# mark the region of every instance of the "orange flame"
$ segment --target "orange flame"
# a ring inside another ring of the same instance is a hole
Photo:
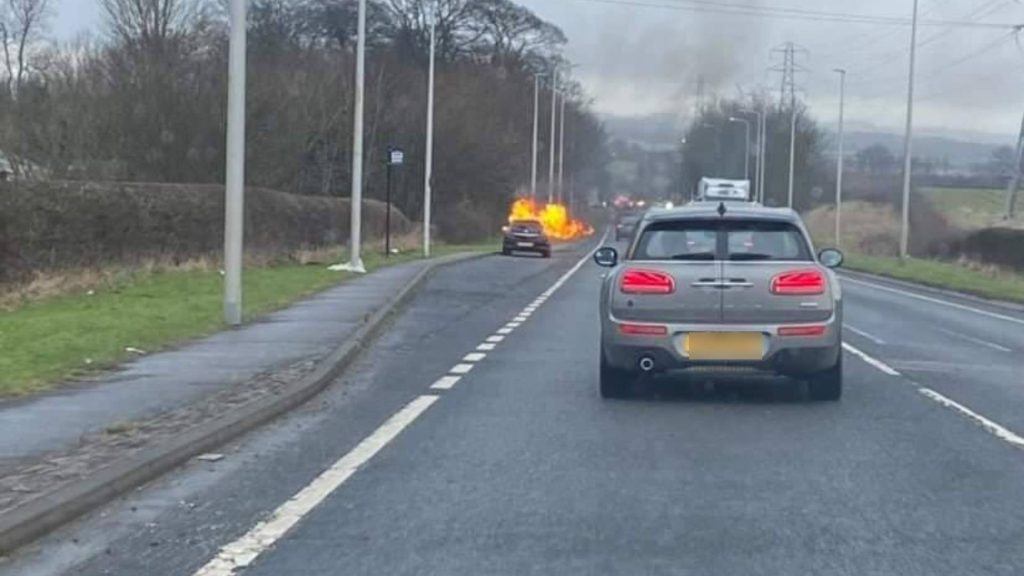
[[[534,200],[527,198],[520,198],[513,203],[509,215],[509,222],[516,220],[535,220],[541,222],[546,235],[552,238],[560,240],[572,240],[593,234],[593,228],[585,222],[571,218],[565,205],[557,203],[547,204],[542,206]]]

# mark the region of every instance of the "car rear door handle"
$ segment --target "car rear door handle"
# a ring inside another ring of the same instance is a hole
[[[744,279],[728,279],[723,282],[723,284],[726,288],[733,287],[742,287],[744,288],[753,287],[753,283],[748,281]]]

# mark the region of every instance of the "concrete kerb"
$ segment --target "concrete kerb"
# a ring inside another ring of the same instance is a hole
[[[0,553],[7,554],[133,489],[153,480],[193,458],[241,435],[304,403],[322,391],[344,371],[380,332],[390,318],[405,304],[432,273],[440,267],[492,255],[488,253],[463,253],[439,258],[429,263],[390,301],[372,314],[360,328],[333,352],[321,361],[314,372],[282,393],[247,404],[215,421],[198,426],[169,442],[148,448],[133,456],[106,466],[85,480],[60,487],[11,511],[0,518]]]

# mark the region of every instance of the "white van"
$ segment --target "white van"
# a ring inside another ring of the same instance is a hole
[[[702,178],[699,184],[696,201],[726,201],[747,202],[751,201],[750,190],[750,182],[747,180],[733,180],[713,178]]]

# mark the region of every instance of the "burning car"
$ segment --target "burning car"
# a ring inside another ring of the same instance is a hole
[[[512,220],[508,226],[504,227],[504,234],[502,250],[502,254],[510,255],[514,252],[531,252],[538,253],[543,257],[548,259],[551,255],[551,246],[550,241],[544,230],[543,224],[537,220]]]

